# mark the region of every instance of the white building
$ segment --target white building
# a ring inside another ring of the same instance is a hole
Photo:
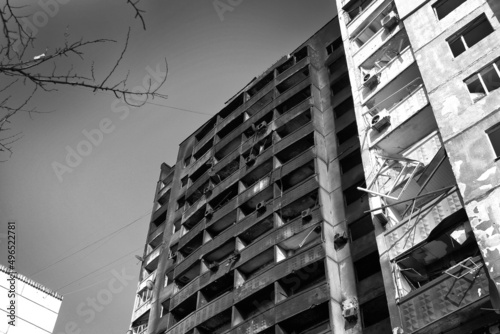
[[[8,269],[0,264],[0,310],[2,314],[0,316],[0,334],[41,334],[52,333],[54,328],[62,301],[62,296],[52,291],[24,276],[20,274],[15,274],[15,281],[9,280],[11,276]],[[8,323],[12,320],[8,317],[12,311],[8,309],[14,300],[16,318],[15,316],[15,327]],[[11,286],[11,282],[15,282],[15,297],[10,292]]]

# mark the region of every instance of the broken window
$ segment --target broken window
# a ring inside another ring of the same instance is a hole
[[[446,16],[462,4],[468,0],[441,0],[439,1],[438,1],[432,6],[439,20],[443,19]]]
[[[486,132],[492,145],[497,158],[496,160],[500,159],[500,123],[497,123],[497,124],[490,128],[491,129],[486,130]]]
[[[271,72],[266,75],[251,88],[247,91],[247,92],[251,98],[253,96],[260,91],[271,82],[273,81],[274,77],[274,72],[271,71]]]
[[[213,199],[210,202],[210,206],[212,207],[214,212],[216,211],[222,207],[227,203],[237,196],[238,192],[238,185],[234,184],[228,187]]]
[[[341,57],[335,61],[329,65],[328,64],[328,69],[330,74],[334,74],[336,72],[340,72],[340,71],[344,72],[347,71],[347,64],[346,59],[345,57]]]
[[[312,118],[311,111],[312,110],[308,109],[306,111],[302,113],[291,119],[284,124],[278,128],[276,129],[276,133],[279,137],[280,140],[299,129],[310,122]]]
[[[275,158],[276,157],[280,165],[285,163],[300,155],[302,153],[313,146],[314,146],[314,135],[315,134],[311,133],[291,144],[281,151],[275,154]]]
[[[343,90],[346,88],[349,88],[350,86],[349,74],[347,72],[344,74],[337,80],[331,85],[331,91],[334,96],[338,94]]]
[[[343,8],[344,10],[346,21],[347,24],[353,20],[363,12],[373,1],[374,0],[359,0],[355,1],[351,1]]]
[[[360,306],[360,311],[362,319],[362,325],[364,329],[370,326],[380,322],[385,319],[389,318],[389,312],[387,304],[387,300],[385,294],[373,299],[365,303]]]
[[[343,45],[341,37],[339,37],[336,39],[326,47],[327,53],[329,55],[335,51],[337,49]]]
[[[213,139],[210,140],[206,142],[208,143],[206,143],[193,154],[193,156],[196,162],[198,160],[203,156],[212,148],[213,144]]]
[[[224,119],[244,103],[244,93],[242,93],[236,97],[225,107],[220,111],[218,115],[222,118]]]
[[[484,13],[470,23],[464,28],[458,32],[447,41],[449,45],[454,57],[458,56],[493,32],[494,30]]]
[[[487,66],[483,69],[477,73],[468,78],[464,81],[470,93],[473,102],[476,102],[494,90],[500,88],[500,72],[499,68],[500,64],[500,60],[497,61]]]
[[[348,97],[348,98],[336,106],[334,108],[334,114],[335,118],[338,118],[345,114],[349,112],[354,112],[354,105],[352,97]]]
[[[309,70],[308,66],[305,66],[305,67],[296,73],[292,75],[282,82],[276,86],[276,88],[280,94],[281,94],[298,84],[308,77],[309,77]]]
[[[330,313],[327,301],[319,305],[313,305],[304,311],[293,316],[279,323],[280,330],[276,333],[291,334],[312,334],[329,333],[333,332],[330,326]]]
[[[185,197],[183,196],[177,200],[177,205],[176,209],[178,210],[184,207],[186,200],[185,202]]]
[[[308,47],[306,46],[300,50],[298,51],[294,54],[296,62],[298,63],[301,60],[307,57],[308,55]]]
[[[369,214],[364,215],[364,216],[348,225],[349,230],[351,239],[351,241],[354,241],[368,234],[372,231],[374,230],[374,228],[371,217]]]
[[[236,117],[224,126],[224,128],[220,129],[217,133],[217,135],[220,140],[227,136],[230,133],[240,125],[244,122],[244,118],[243,114],[240,114],[240,115]]]
[[[379,259],[379,255],[377,251],[374,251],[366,256],[354,262],[354,266],[356,274],[357,280],[359,282],[381,271],[380,263]]]
[[[290,110],[306,99],[311,97],[311,88],[312,87],[308,86],[307,87],[303,89],[276,107],[276,109],[280,115],[281,115]]]
[[[241,301],[235,305],[233,319],[233,325],[237,325],[261,313],[274,306],[274,295],[275,293],[273,284],[263,288],[257,292]]]
[[[446,219],[433,229],[425,241],[413,248],[409,251],[402,254],[395,259],[399,270],[399,276],[397,279],[398,290],[402,296],[413,290],[417,289],[426,284],[445,274],[452,275],[458,279],[463,268],[467,267],[466,273],[473,273],[477,268],[474,262],[473,258],[479,255],[479,250],[469,222],[463,208],[461,210]]]
[[[365,195],[364,194],[363,192],[356,188],[360,187],[365,184],[365,180],[364,179],[357,182],[357,183],[343,191],[343,193],[345,200],[345,205],[347,206],[353,203]]]
[[[210,120],[196,133],[195,138],[197,143],[201,141],[207,135],[213,130],[216,124],[216,117],[214,117]]]
[[[362,165],[361,154],[359,147],[357,149],[350,153],[339,161],[341,169],[342,174],[346,173],[353,168]]]
[[[326,274],[324,260],[320,260],[295,271],[280,279],[277,283],[277,298],[279,302],[298,294],[306,290],[324,283],[326,280]]]
[[[337,131],[337,135],[338,145],[342,145],[345,142],[351,138],[355,136],[358,136],[358,131],[356,122],[354,121],[338,132]]]
[[[196,328],[198,333],[203,333],[218,334],[226,332],[227,330],[231,328],[231,307],[229,309],[217,314],[211,318],[207,320],[201,324]]]
[[[224,275],[208,285],[200,290],[201,294],[200,295],[200,307],[208,303],[227,292],[233,290],[234,275],[234,271],[231,271],[225,275]]]

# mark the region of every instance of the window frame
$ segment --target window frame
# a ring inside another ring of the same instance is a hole
[[[481,73],[490,68],[491,66],[493,69],[499,78],[500,78],[500,70],[498,63],[500,64],[500,57],[474,73],[465,79],[463,81],[468,91],[470,96],[473,103],[473,104],[479,101],[487,96],[494,91],[500,89],[500,87],[494,89],[490,91],[487,87],[485,83]],[[472,93],[469,88],[469,84],[467,82],[474,78],[475,77],[477,77],[485,93],[485,95],[481,97],[476,100],[473,99],[471,95]]]
[[[460,3],[445,15],[441,17],[439,15],[437,9],[442,6],[449,2],[453,2],[455,4],[457,0],[437,0],[432,6],[434,12],[436,16],[439,21],[443,19],[454,11],[464,3],[468,1],[466,0],[459,0],[463,2]]]
[[[449,48],[454,58],[456,58],[463,54],[472,47],[477,44],[488,36],[495,31],[495,30],[485,14],[486,13],[482,13],[475,18],[465,26],[463,27],[446,39]],[[492,31],[483,37],[475,43],[469,46],[466,41],[464,36],[474,30],[475,28],[484,23],[487,22]],[[455,55],[451,45],[452,44],[458,41],[459,39],[461,43],[465,50]]]

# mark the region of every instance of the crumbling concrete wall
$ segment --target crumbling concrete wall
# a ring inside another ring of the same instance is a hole
[[[439,21],[431,5],[437,1],[431,1],[404,20],[429,97],[458,185],[480,249],[491,277],[500,291],[500,165],[495,161],[496,156],[485,130],[500,122],[500,89],[492,91],[478,101],[474,102],[464,81],[500,57],[500,25],[498,19],[498,1],[468,0]],[[476,18],[484,14],[493,28],[493,32],[458,56],[454,57],[448,43],[448,39],[465,27]]]

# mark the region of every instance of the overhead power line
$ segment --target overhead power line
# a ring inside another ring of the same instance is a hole
[[[148,100],[145,101],[140,103],[155,105],[156,106],[158,106],[173,109],[202,115],[212,116],[214,115],[206,112],[191,110],[189,109],[176,107],[162,104],[152,102]],[[97,92],[97,93],[115,97],[116,99],[116,96],[111,93],[107,92],[99,92],[101,91]]]
[[[66,255],[49,265],[48,265],[34,273],[30,275],[29,276],[29,277],[33,277],[38,274],[48,269],[70,257],[75,255],[85,250],[99,242],[113,235],[115,235],[123,230],[136,223],[151,213],[151,210],[148,210],[145,214],[126,225],[114,231],[107,234],[74,252]]]
[[[117,259],[110,262],[96,269],[77,279],[72,281],[61,287],[55,290],[58,291],[58,292],[66,287],[71,285],[83,279],[100,270],[124,258],[141,249],[143,247],[139,247]]]

